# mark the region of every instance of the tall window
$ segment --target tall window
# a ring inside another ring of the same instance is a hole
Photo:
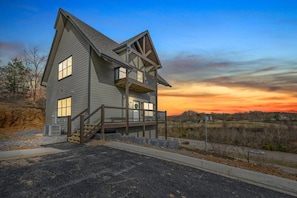
[[[137,71],[137,81],[144,83],[143,82],[143,72],[141,71]]]
[[[144,102],[143,105],[143,109],[148,110],[153,110],[153,104],[151,103]],[[145,111],[145,116],[153,116],[153,111]]]
[[[67,98],[58,100],[58,117],[69,116],[71,116],[71,97]]]
[[[70,56],[70,57],[60,63],[59,62],[58,71],[58,80],[62,79],[72,74],[72,56]]]
[[[126,69],[122,67],[120,67],[119,70],[119,79],[126,78]]]

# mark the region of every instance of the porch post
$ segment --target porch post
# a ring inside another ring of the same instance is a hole
[[[126,83],[125,90],[126,106],[126,135],[129,135],[129,72],[127,68],[126,70]]]
[[[157,78],[157,68],[155,68],[155,109],[156,109],[155,113],[156,129],[156,138],[158,138],[158,85],[157,81],[158,83]]]
[[[143,109],[143,137],[145,137],[145,109]]]

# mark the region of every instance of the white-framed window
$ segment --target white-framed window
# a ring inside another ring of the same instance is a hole
[[[141,71],[137,71],[137,81],[139,81],[139,82],[143,83],[143,72]]]
[[[153,110],[154,108],[154,107],[153,103],[143,102],[143,109],[148,110]],[[153,116],[153,111],[145,111],[145,116]]]
[[[71,116],[71,97],[67,97],[69,98],[59,99],[58,102],[58,117]]]
[[[59,63],[58,68],[58,80],[60,80],[66,77],[71,75],[72,73],[72,56],[69,57],[65,60]]]
[[[119,79],[127,78],[126,77],[126,68],[120,67],[119,70]]]

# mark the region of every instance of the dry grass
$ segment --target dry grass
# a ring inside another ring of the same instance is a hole
[[[279,168],[274,167],[274,166],[261,163],[249,163],[245,161],[225,156],[219,156],[218,154],[214,153],[205,153],[205,151],[203,151],[194,147],[186,145],[180,145],[180,149],[176,152],[180,154],[205,160],[223,164],[248,170],[259,172],[289,179],[297,181],[297,175],[295,174],[290,174],[280,170]],[[174,151],[170,150],[168,151],[172,152]]]

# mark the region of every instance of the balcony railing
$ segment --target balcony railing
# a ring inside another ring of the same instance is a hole
[[[132,90],[138,92],[144,93],[151,92],[155,91],[154,85],[154,81],[152,77],[142,72],[132,71],[129,75],[129,83],[130,85],[129,90]],[[115,69],[115,85],[122,88],[126,88],[126,83],[127,79],[126,75],[126,71],[124,68],[120,67]]]

